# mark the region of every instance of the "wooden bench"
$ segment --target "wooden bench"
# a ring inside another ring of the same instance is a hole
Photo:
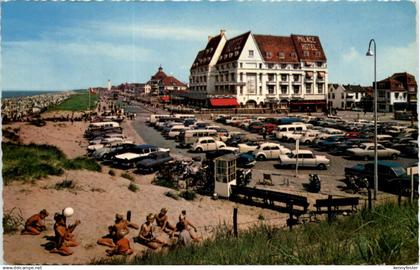
[[[309,204],[306,197],[276,191],[253,188],[247,187],[243,187],[232,185],[231,188],[231,200],[237,200],[262,207],[268,208],[284,212],[289,213],[290,217],[287,223],[290,228],[298,223],[299,217],[307,212]]]
[[[341,214],[349,212],[353,213],[357,211],[357,207],[359,203],[359,197],[339,198],[333,198],[329,195],[328,199],[317,199],[315,205],[316,211],[311,212],[316,215],[319,214],[328,214],[329,223],[334,215]]]

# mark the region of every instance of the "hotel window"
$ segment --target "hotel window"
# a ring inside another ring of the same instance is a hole
[[[270,82],[274,82],[275,78],[275,74],[268,74],[268,81]]]
[[[249,50],[248,52],[249,56],[249,58],[253,58],[254,56],[254,51],[253,50]]]
[[[316,51],[315,54],[318,58],[319,57],[321,56],[321,53],[318,51]]]
[[[299,69],[299,64],[294,64],[293,67],[295,69]]]
[[[240,82],[243,82],[243,73],[240,73]]]
[[[287,75],[286,74],[282,74],[281,76],[281,80],[282,82],[286,82],[287,80]]]
[[[292,58],[297,58],[297,56],[295,52],[292,52],[291,55]]]
[[[322,83],[317,85],[318,90],[318,94],[322,94],[323,92],[323,86],[324,86]]]
[[[259,86],[259,95],[262,95],[262,86]]]
[[[293,81],[295,82],[299,82],[299,75],[293,75]]]
[[[285,55],[284,52],[279,52],[278,57],[279,55],[279,59],[285,59]]]
[[[274,85],[269,85],[268,88],[268,94],[275,94],[275,90]]]
[[[233,73],[231,73],[231,81],[234,81],[235,79],[235,74]]]
[[[266,52],[266,58],[270,59],[272,57],[272,53],[270,52]]]
[[[263,68],[261,62],[259,65],[259,69],[262,69]]]
[[[259,76],[259,81],[262,82],[262,73],[260,73]]]
[[[294,85],[293,88],[293,94],[300,94],[300,86],[296,85]]]
[[[240,63],[240,68],[243,68],[243,63]]]
[[[288,68],[287,67],[287,64],[281,64],[281,68],[284,69]]]
[[[240,95],[243,95],[243,86],[240,86]]]
[[[274,68],[274,64],[271,64],[271,63],[267,65],[269,69],[273,69]]]
[[[317,63],[318,67],[322,67],[323,66],[323,62],[319,62]]]
[[[312,89],[311,85],[312,86],[311,84],[306,84],[305,86],[306,90],[306,94],[311,94],[312,90],[311,87]]]
[[[303,53],[304,57],[309,57],[309,51],[304,51]]]
[[[287,94],[288,90],[288,86],[284,85],[282,85],[281,88],[281,93],[283,94]]]

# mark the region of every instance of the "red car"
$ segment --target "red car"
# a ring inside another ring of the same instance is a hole
[[[360,132],[352,131],[350,132],[346,132],[344,136],[346,140],[347,139],[356,139],[360,138],[360,134],[361,136]]]
[[[266,134],[271,134],[277,127],[277,125],[272,123],[268,123],[264,124],[263,128],[265,128],[266,132]],[[262,129],[258,132],[261,134],[263,133],[263,129]]]

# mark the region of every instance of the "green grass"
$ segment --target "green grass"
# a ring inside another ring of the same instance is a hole
[[[20,226],[24,225],[24,220],[22,216],[22,214],[19,208],[14,208],[9,211],[5,211],[2,222],[3,224],[3,230],[4,234],[12,234],[18,231]]]
[[[125,172],[121,174],[121,177],[125,178],[131,181],[134,181],[134,176],[127,172]]]
[[[5,185],[13,181],[30,181],[46,177],[49,175],[62,175],[65,169],[85,169],[93,171],[100,171],[101,167],[94,161],[85,157],[81,157],[71,160],[67,159],[63,152],[55,146],[47,145],[40,145],[34,144],[24,145],[9,143],[2,143],[3,159],[3,178]]]
[[[191,200],[191,201],[195,199],[196,197],[196,193],[194,191],[188,190],[184,190],[186,191],[182,191],[179,195],[181,197],[185,199],[186,200]]]
[[[187,247],[176,247],[166,253],[149,252],[142,256],[137,256],[131,259],[125,258],[119,258],[103,259],[91,262],[95,264],[133,264],[156,265],[223,265],[227,264],[240,265],[252,264],[273,265],[358,265],[365,264],[374,265],[381,264],[396,265],[418,264],[418,209],[417,203],[412,205],[407,204],[400,206],[393,204],[388,204],[380,206],[371,211],[363,210],[355,215],[341,218],[330,224],[328,222],[312,223],[296,227],[292,231],[272,227],[262,224],[256,225],[248,230],[239,232],[239,237],[235,238],[230,231],[222,227],[213,239],[203,241],[200,245]]]
[[[48,111],[83,111],[87,110],[89,102],[89,95],[87,90],[83,92],[82,92],[72,95],[66,100],[59,104],[52,106],[48,108]],[[90,108],[91,110],[95,108],[96,107],[96,103],[98,99],[98,95],[91,95],[90,98]]]

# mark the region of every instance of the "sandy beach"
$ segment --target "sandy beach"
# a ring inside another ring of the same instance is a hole
[[[199,196],[195,201],[175,200],[164,195],[169,189],[151,184],[154,175],[135,175],[135,182],[139,187],[139,191],[135,192],[128,190],[129,180],[120,177],[122,171],[114,169],[116,176],[108,175],[109,167],[102,167],[102,172],[76,171],[67,171],[61,176],[53,176],[31,183],[13,183],[4,187],[3,194],[4,203],[3,211],[8,212],[13,209],[25,219],[45,208],[51,213],[46,220],[48,230],[37,236],[20,235],[19,233],[4,236],[4,261],[8,264],[87,264],[96,258],[106,257],[104,247],[96,244],[97,239],[106,234],[108,225],[113,224],[116,213],[126,214],[127,210],[132,210],[132,221],[140,225],[144,222],[147,213],[158,213],[162,207],[167,207],[170,222],[175,224],[182,209],[186,210],[191,221],[198,229],[198,235],[204,238],[211,236],[212,231],[220,224],[232,224],[232,216],[233,208],[238,208],[238,218],[239,228],[243,229],[258,223],[261,216],[268,222],[280,226],[284,226],[287,215],[273,211],[234,203],[226,200],[213,200],[208,197]],[[20,128],[20,136],[23,143],[51,144],[60,148],[70,159],[85,154],[87,143],[83,137],[83,133],[88,124],[87,122],[61,123],[49,121],[45,127],[38,127],[21,123],[15,123],[4,127]],[[54,213],[59,211],[68,206],[74,207],[75,213],[68,222],[72,223],[77,219],[81,219],[81,224],[75,231],[76,238],[80,242],[80,246],[73,248],[74,255],[66,257],[50,253],[42,246],[49,241],[44,237],[55,235],[52,228]],[[143,143],[142,139],[131,126],[130,120],[123,123],[125,135],[138,143]],[[65,180],[73,180],[76,184],[76,188],[70,191],[53,189],[54,184]],[[129,236],[131,246],[137,254],[145,251],[146,247],[132,241],[132,237],[137,235],[139,231],[131,229]],[[161,234],[162,238],[168,240],[167,235]]]

